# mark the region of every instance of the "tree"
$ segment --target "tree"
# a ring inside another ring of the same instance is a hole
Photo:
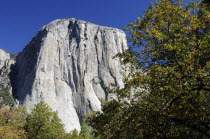
[[[117,55],[122,59],[122,63],[130,65],[130,74],[125,79],[125,87],[121,89],[117,87],[110,92],[115,93],[118,97],[118,101],[114,100],[104,103],[102,107],[103,113],[95,112],[88,118],[89,124],[93,127],[95,134],[103,138],[125,138],[129,139],[142,138],[210,138],[210,84],[209,80],[210,58],[210,13],[208,8],[201,3],[192,2],[185,6],[182,6],[182,0],[162,0],[151,5],[146,11],[145,15],[137,19],[135,23],[129,23],[127,27],[130,34],[129,40],[131,45],[128,51]]]
[[[22,108],[13,108],[8,106],[2,105],[0,108],[0,138],[3,139],[25,139],[26,137],[26,133],[24,129],[24,128],[26,122],[25,118],[27,117],[27,113],[26,109]]]
[[[27,119],[27,122],[26,129],[28,133],[28,138],[33,139],[40,139],[47,138],[58,139],[63,138],[65,134],[64,127],[57,115],[57,113],[52,111],[52,109],[46,104],[42,101],[36,105]]]
[[[65,134],[64,139],[86,139],[86,138],[80,135],[79,134],[77,130],[75,128],[72,132],[71,130],[71,133],[69,133]],[[87,137],[87,139],[88,139],[88,138]]]
[[[80,136],[84,137],[86,139],[93,139],[93,134],[92,136],[91,130],[88,126],[87,121],[86,123],[86,119],[85,117],[82,121],[81,128]]]

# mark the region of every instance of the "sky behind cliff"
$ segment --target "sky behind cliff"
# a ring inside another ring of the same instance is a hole
[[[149,7],[149,2],[153,2],[156,0],[1,0],[0,3],[0,48],[15,54],[22,50],[24,47],[38,31],[41,27],[50,22],[57,19],[68,18],[75,18],[83,20],[94,23],[100,25],[119,28],[119,29],[123,29],[129,22],[134,21],[141,15],[144,14],[144,10]],[[189,2],[191,0],[185,0],[185,2]]]

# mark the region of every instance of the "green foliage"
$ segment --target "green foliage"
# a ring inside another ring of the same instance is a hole
[[[84,137],[86,139],[93,139],[93,136],[91,132],[91,129],[89,128],[85,118],[82,120],[82,122],[80,136]]]
[[[94,139],[94,138],[91,131],[86,122],[85,117],[82,121],[82,123],[81,128],[80,135],[76,129],[74,129],[71,133],[67,133],[64,138],[67,139]]]
[[[9,92],[9,89],[7,88],[0,87],[0,98],[4,99],[3,100],[0,104],[1,105],[5,104],[6,105],[14,104],[14,101],[12,97]]]
[[[94,129],[95,134],[103,138],[124,138],[128,139],[143,138],[210,138],[210,84],[209,80],[210,58],[210,13],[207,7],[200,3],[191,2],[183,8],[182,4],[182,0],[162,0],[153,4],[145,11],[145,15],[137,19],[135,23],[130,23],[127,27],[130,33],[130,42],[132,45],[127,52],[118,55],[124,64],[130,65],[130,74],[125,79],[125,87],[122,89],[117,88],[111,91],[117,94],[119,101],[113,100],[105,103],[102,107],[103,113],[97,112],[88,117],[89,123]]]
[[[76,138],[80,135],[78,135],[78,131],[75,129],[71,132],[72,138]]]
[[[2,105],[0,108],[0,138],[3,139],[25,139],[26,137],[26,133],[24,129],[25,124],[26,122],[27,112],[25,108],[13,108],[8,106]]]
[[[58,117],[56,112],[53,112],[49,106],[43,102],[41,102],[37,104],[27,119],[27,126],[28,138],[35,139],[41,139],[46,138],[59,139],[64,137],[65,133],[63,125]]]
[[[65,134],[64,139],[87,139],[85,138],[84,137],[79,135],[77,130],[75,129],[70,133]]]
[[[23,139],[27,138],[32,139],[49,139],[47,138],[54,139],[92,139],[92,135],[89,133],[91,133],[84,120],[82,126],[81,135],[79,135],[77,130],[76,129],[74,130],[70,133],[65,133],[63,124],[62,124],[60,119],[58,118],[57,113],[52,111],[52,110],[47,104],[42,101],[41,102],[37,104],[30,114],[27,113],[26,108],[22,107],[18,108],[13,108],[8,106],[2,105],[0,108],[0,138],[3,139]]]

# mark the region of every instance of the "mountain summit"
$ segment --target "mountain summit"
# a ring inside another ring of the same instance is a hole
[[[17,102],[17,105],[23,105],[29,110],[33,109],[35,104],[43,100],[54,110],[58,112],[58,114],[65,126],[67,132],[68,132],[74,129],[80,130],[80,122],[84,115],[93,111],[101,111],[101,105],[100,98],[109,99],[110,97],[102,86],[109,86],[112,84],[123,86],[123,75],[122,77],[123,68],[120,64],[119,59],[112,57],[119,53],[120,53],[127,49],[127,45],[125,33],[118,29],[96,25],[88,22],[72,18],[70,19],[64,19],[56,20],[46,25],[34,36],[30,42],[16,57],[16,62],[11,71],[13,95]]]

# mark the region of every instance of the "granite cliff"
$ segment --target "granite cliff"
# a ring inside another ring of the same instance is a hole
[[[124,51],[127,47],[126,37],[124,32],[118,29],[96,25],[88,22],[72,18],[70,19],[64,19],[56,20],[43,27],[32,39],[28,45],[17,55],[15,64],[12,68],[10,75],[14,98],[16,101],[17,105],[24,105],[30,111],[39,101],[44,100],[53,110],[57,111],[59,116],[64,124],[67,132],[76,129],[80,130],[80,122],[84,115],[94,110],[99,112],[101,108],[100,98],[109,100],[111,96],[107,94],[103,86],[109,86],[112,84],[120,86],[123,86],[123,77],[121,73],[124,71],[117,58],[113,58],[116,54]],[[2,63],[0,60],[0,67]]]
[[[12,54],[11,56],[11,54],[4,51],[5,50],[0,49],[0,104],[13,104],[14,102],[13,98],[12,97],[12,89],[11,85],[10,78],[9,74],[11,70],[11,65],[15,64],[14,63],[14,58]]]

